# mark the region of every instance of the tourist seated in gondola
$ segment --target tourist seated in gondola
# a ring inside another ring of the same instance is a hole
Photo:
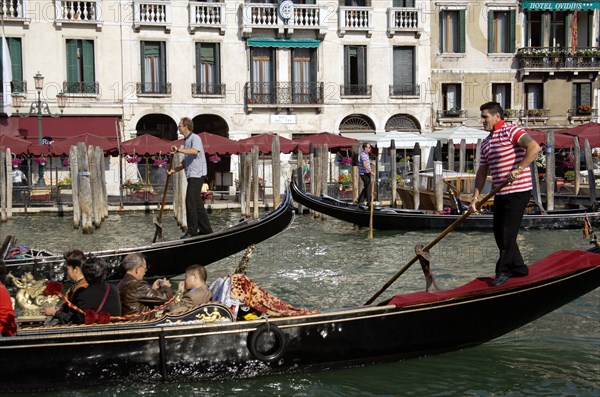
[[[171,314],[175,314],[182,313],[190,309],[208,302],[211,300],[211,293],[206,285],[207,273],[205,267],[197,264],[189,266],[186,270],[184,282],[179,283],[178,290],[171,310]],[[188,292],[184,292],[187,288]]]
[[[166,279],[157,279],[152,285],[143,279],[147,269],[147,263],[145,257],[140,253],[133,253],[127,255],[124,259],[122,265],[126,273],[123,279],[119,282],[118,287],[120,292],[122,316],[130,316],[131,319],[140,320],[151,320],[156,318],[158,314],[157,308],[172,300],[173,294],[170,282]],[[132,315],[139,315],[136,317]]]
[[[78,294],[74,303],[78,308],[87,313],[85,314],[78,312],[73,316],[73,323],[78,324],[97,322],[97,318],[92,318],[103,313],[104,316],[121,316],[121,303],[119,291],[117,286],[106,282],[106,264],[103,259],[96,257],[91,257],[84,261],[81,268],[84,277],[89,285]],[[91,313],[86,311],[92,311]]]
[[[88,287],[88,283],[85,279],[81,267],[86,257],[82,251],[78,250],[73,250],[66,253],[64,256],[66,262],[67,278],[75,284],[65,293],[65,298],[71,302],[75,302],[79,293]],[[73,322],[73,316],[79,313],[74,309],[73,309],[65,302],[59,307],[53,307],[49,306],[44,308],[43,314],[47,316],[51,316],[48,321],[49,325],[69,324]]]
[[[0,337],[11,336],[15,335],[17,330],[15,313],[10,295],[4,284],[4,276],[6,273],[6,267],[3,260],[0,258]]]

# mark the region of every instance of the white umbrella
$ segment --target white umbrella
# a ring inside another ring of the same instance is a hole
[[[440,140],[443,143],[447,143],[450,138],[456,144],[460,143],[462,139],[465,139],[467,144],[477,144],[478,139],[482,139],[486,138],[489,134],[489,132],[482,130],[474,128],[463,126],[448,128],[431,133],[425,134],[426,136]]]

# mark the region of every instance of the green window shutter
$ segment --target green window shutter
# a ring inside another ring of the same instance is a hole
[[[366,50],[366,46],[359,46],[357,55],[358,77],[358,84],[362,85],[366,85],[367,81],[367,71]]]
[[[350,69],[351,61],[351,53],[352,47],[348,46],[344,46],[344,84],[347,88],[351,83],[351,78],[350,80],[351,73]]]
[[[159,81],[161,84],[161,88],[163,88],[165,93],[166,93],[166,83],[167,79],[166,74],[166,43],[164,42],[160,42],[159,45],[160,45],[159,60],[160,73],[159,77]]]
[[[509,52],[514,53],[516,49],[515,47],[516,45],[516,10],[511,10],[509,13]]]
[[[220,75],[220,45],[219,43],[215,43],[214,45],[213,43],[214,49],[214,66],[215,64],[214,71],[214,80],[215,84],[221,84]]]
[[[592,48],[593,44],[593,40],[594,34],[593,36],[594,29],[593,31],[594,26],[593,19],[593,11],[589,11],[587,12],[588,22],[587,24],[588,28],[588,41],[587,46]]]
[[[201,80],[201,58],[200,54],[202,50],[202,43],[196,43],[195,48],[195,57],[196,73],[195,80],[196,84],[200,84]]]
[[[465,40],[465,33],[466,35],[465,26],[465,10],[460,10],[459,13],[459,49],[458,53],[465,53],[465,47],[466,49]]]
[[[145,80],[145,57],[146,47],[146,43],[142,41],[140,44],[140,56],[141,62],[140,60],[141,70],[141,82],[143,83]]]
[[[446,38],[445,39],[446,34],[445,29],[444,30],[445,24],[446,12],[442,11],[440,11],[439,26],[439,35],[440,39],[439,48],[440,53],[444,53],[445,49],[444,45]]]
[[[572,86],[572,108],[576,111],[579,105],[578,100],[578,85],[577,83],[573,83]]]
[[[494,11],[489,10],[491,11],[488,11],[488,53],[492,53],[496,52],[494,48]]]
[[[12,75],[13,81],[17,81],[21,82],[23,79],[22,54],[21,38],[7,38],[7,42],[11,59]]]
[[[581,86],[581,104],[586,104],[591,106],[592,102],[592,96],[591,83],[583,83]]]
[[[66,44],[67,66],[67,82],[79,82],[78,61],[77,57],[78,47],[78,40],[67,40]]]
[[[92,40],[82,40],[82,53],[83,71],[83,75],[82,82],[87,83],[85,89],[86,92],[94,92],[95,88],[93,87],[93,83],[95,83],[94,68],[94,44]]]

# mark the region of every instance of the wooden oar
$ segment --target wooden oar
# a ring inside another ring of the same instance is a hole
[[[450,225],[431,242],[421,250],[427,252],[447,235],[458,227],[471,213],[470,211],[466,211],[464,214]],[[365,305],[369,305],[376,299],[399,277],[413,264],[420,258],[416,254],[412,259],[399,270],[382,288],[365,303]],[[507,179],[505,181],[496,187],[485,197],[476,203],[476,208],[478,209],[486,202],[490,199],[500,190],[509,183]]]
[[[159,215],[153,219],[153,221],[156,227],[155,234],[153,239],[153,243],[160,239],[160,241],[164,241],[162,230],[162,216],[165,205],[168,188],[171,175],[167,171],[167,176],[163,193]],[[174,159],[174,155],[171,155],[169,161],[168,170],[172,169]]]
[[[374,181],[372,181],[371,184],[371,191],[370,210],[369,231],[368,240],[372,240],[373,238],[373,223],[374,203]]]

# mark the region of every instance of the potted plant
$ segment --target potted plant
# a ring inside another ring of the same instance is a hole
[[[461,115],[461,111],[459,108],[455,107],[451,108],[453,109],[447,110],[445,111],[445,115],[449,117],[457,117]]]
[[[514,109],[505,109],[504,112],[504,116],[509,119],[515,117],[517,111]]]
[[[578,106],[577,111],[578,114],[591,114],[592,112],[592,107],[588,104],[582,104]]]
[[[565,180],[569,181],[573,181],[575,178],[575,171],[571,170],[567,171],[566,171],[564,175]]]

